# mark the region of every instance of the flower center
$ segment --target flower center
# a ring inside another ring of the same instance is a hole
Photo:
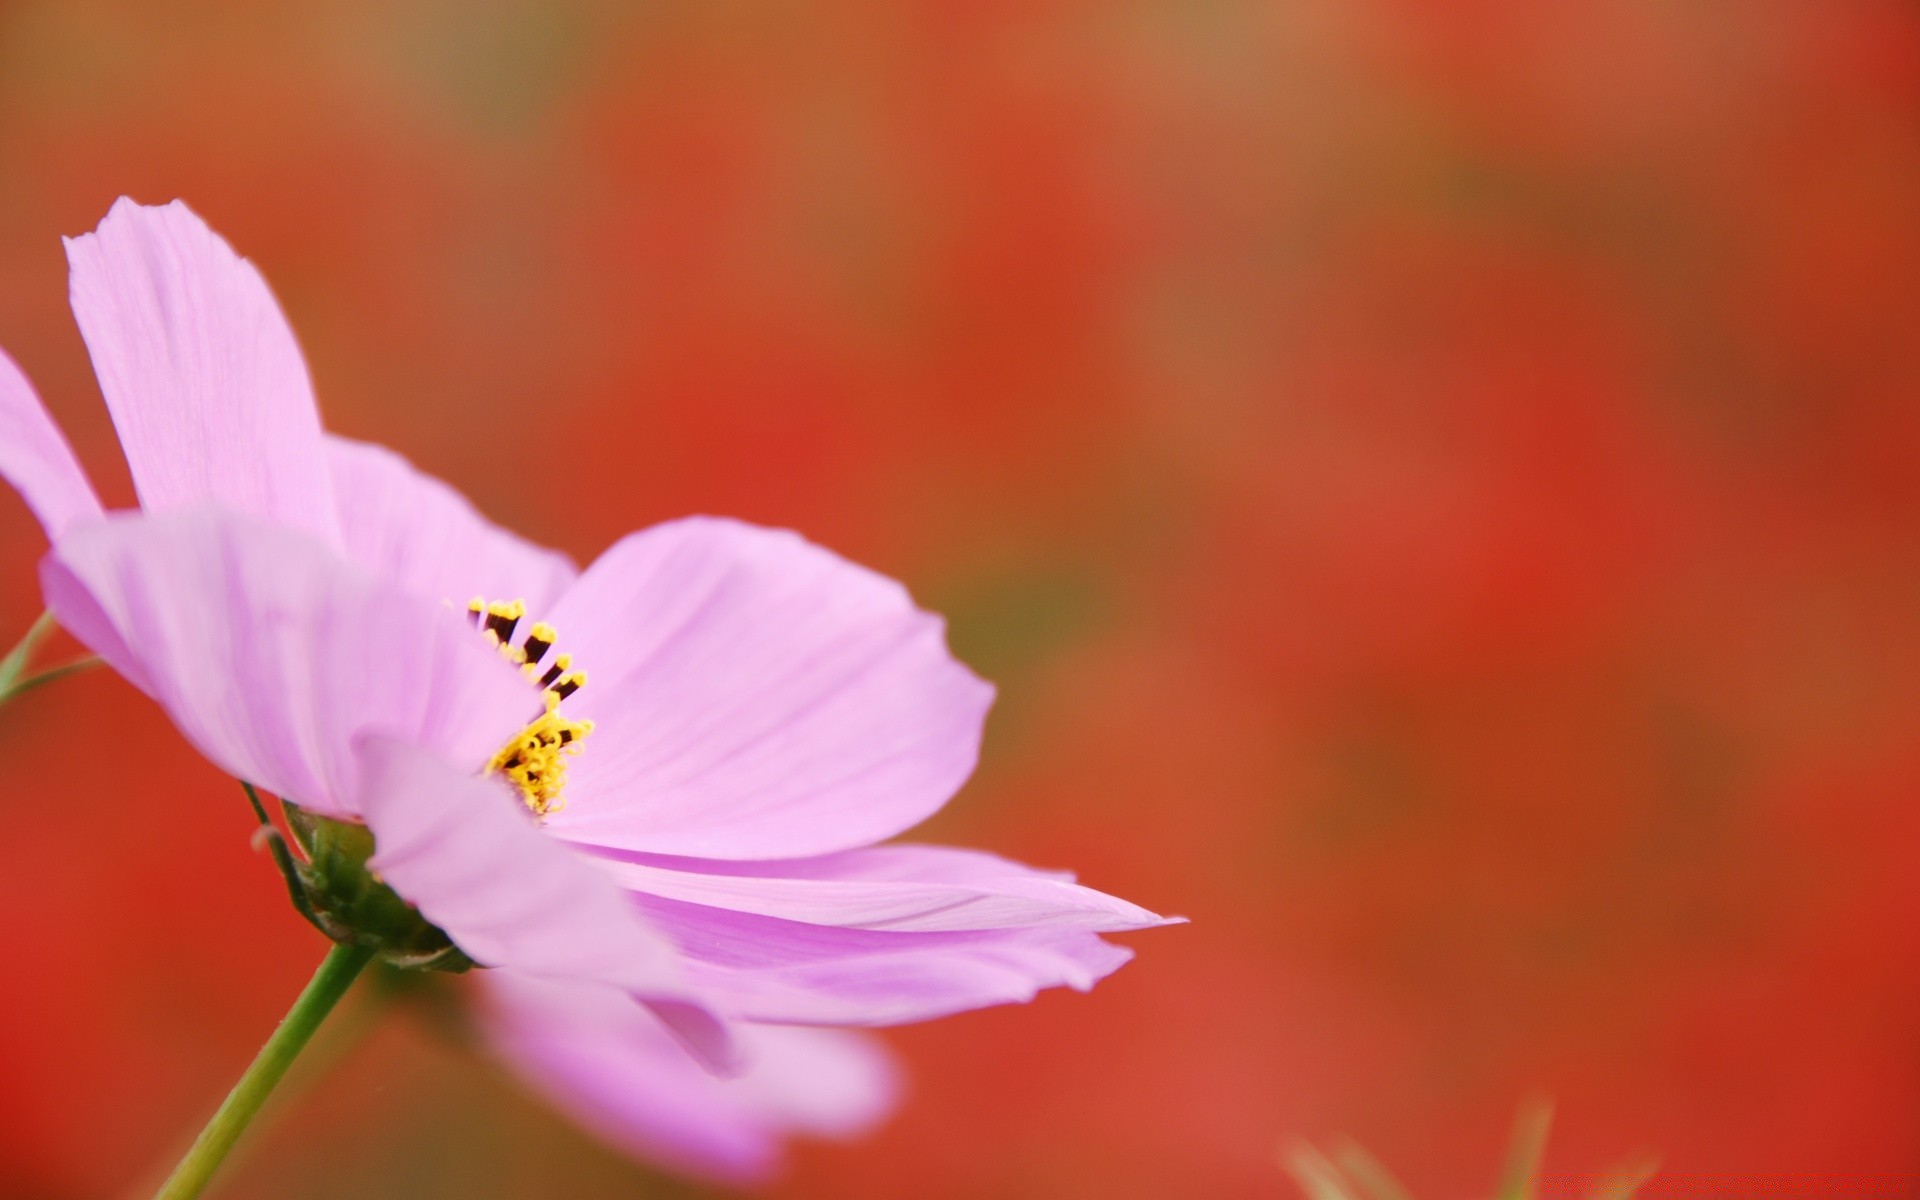
[[[543,672],[541,663],[558,638],[552,625],[536,621],[517,645],[513,638],[526,611],[525,601],[491,601],[476,596],[468,605],[469,616],[485,638],[540,686],[544,711],[519,732],[489,762],[483,774],[500,774],[514,784],[529,810],[540,817],[563,809],[567,758],[578,753],[581,741],[593,731],[594,722],[574,720],[560,712],[561,703],[586,683],[586,672],[573,669],[572,655],[559,654]]]

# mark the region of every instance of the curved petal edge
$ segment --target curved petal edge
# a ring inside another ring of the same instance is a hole
[[[338,528],[313,389],[295,337],[262,275],[181,202],[146,207],[122,197],[92,233],[66,239],[72,305],[143,506],[155,510],[212,501],[334,541]]]
[[[74,520],[102,515],[102,506],[62,431],[49,414],[29,381],[11,357],[0,351],[0,474],[18,491],[41,524],[49,541],[55,541]]]
[[[570,704],[604,731],[571,772],[569,808],[550,824],[556,834],[576,841],[637,851],[719,859],[791,858],[842,850],[887,838],[923,820],[947,801],[973,771],[993,689],[950,655],[941,618],[917,608],[901,585],[787,532],[707,516],[666,523],[629,536],[602,555],[559,602],[553,620],[591,682]]]

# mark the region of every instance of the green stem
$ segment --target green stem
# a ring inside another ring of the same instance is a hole
[[[21,695],[48,683],[102,665],[103,659],[91,655],[49,669],[27,678],[0,688],[0,705],[4,705]]]
[[[43,611],[19,642],[0,661],[0,691],[10,690],[25,668],[28,660],[36,648],[55,629],[55,620],[50,611]]]
[[[153,1200],[189,1200],[200,1195],[229,1152],[313,1034],[373,956],[371,948],[335,944],[301,994]]]

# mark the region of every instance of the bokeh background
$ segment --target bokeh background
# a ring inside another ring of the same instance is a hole
[[[1293,1196],[1275,1153],[1288,1137],[1352,1133],[1434,1198],[1488,1188],[1514,1109],[1529,1091],[1559,1100],[1551,1166],[1577,1173],[1657,1150],[1673,1178],[1920,1171],[1920,17],[1913,4],[1818,0],[1179,0],[737,3],[732,0],[387,0],[299,5],[44,0],[0,4],[0,340],[34,377],[112,501],[132,495],[68,310],[60,236],[90,229],[116,195],[186,199],[266,271],[302,337],[332,426],[397,446],[511,525],[587,558],[631,527],[698,510],[788,526],[899,577],[950,618],[957,651],[1002,687],[980,774],[924,834],[1058,866],[1194,924],[1132,938],[1141,957],[1100,989],[895,1032],[914,1090],[901,1116],[863,1145],[802,1148],[777,1195],[799,1197]],[[322,952],[247,839],[243,799],[123,683],[99,674],[51,687],[0,718],[0,1196],[36,1200],[139,1194],[235,1076]],[[225,1182],[227,1197],[605,1197],[681,1193],[596,1147],[415,1011],[342,1041]],[[40,532],[11,498],[0,504],[0,642],[34,618]]]

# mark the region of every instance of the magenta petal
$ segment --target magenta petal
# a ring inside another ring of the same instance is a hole
[[[594,563],[559,603],[551,620],[591,681],[569,704],[569,711],[600,723],[593,740],[572,768],[568,808],[549,824],[559,837],[618,848],[723,859],[784,858],[835,851],[876,841],[918,823],[946,801],[972,771],[992,690],[948,654],[941,619],[917,609],[901,586],[793,535],[715,518],[693,518],[657,526],[622,540]]]
[[[73,527],[42,564],[47,601],[62,625],[163,706],[190,742],[221,768],[322,814],[352,815],[354,743],[366,730],[404,737],[477,771],[524,722],[534,703],[526,681],[448,608],[398,592],[310,537],[218,510],[181,510],[156,515],[119,514]]]
[[[579,572],[566,556],[535,545],[485,519],[455,488],[420,471],[400,455],[381,446],[328,436],[326,445],[344,546],[353,557],[405,589],[433,600],[450,600],[463,607],[474,594],[491,599],[524,599],[533,613],[543,615]]]
[[[824,926],[634,894],[632,899],[642,912],[681,947],[689,979],[719,1006],[745,1020],[785,1023],[882,1026],[924,1020],[991,1005],[1030,1000],[1041,990],[1062,985],[1084,991],[1129,960],[1132,952],[1081,929],[1037,927],[984,931],[902,932]]]
[[[867,848],[807,859],[745,863],[622,854],[611,856],[607,868],[624,887],[654,896],[819,925],[900,931],[957,931],[1047,926],[1109,932],[1145,928],[1173,922],[1128,902],[1074,883],[1070,875],[1042,872],[981,851],[905,844]]]
[[[295,338],[262,276],[182,203],[145,207],[120,199],[93,234],[67,239],[71,301],[144,507],[156,510],[208,500],[332,539],[337,527],[312,386]]]
[[[373,735],[361,744],[362,786],[358,806],[376,842],[370,867],[480,965],[511,968],[533,976],[616,987],[652,1008],[687,1044],[712,1062],[729,1063],[733,1053],[728,1030],[684,986],[673,946],[627,903],[618,887],[586,859],[544,835],[519,800],[504,783],[461,772],[413,744]]]
[[[551,1104],[619,1150],[673,1170],[731,1184],[763,1183],[779,1169],[783,1141],[792,1134],[850,1139],[869,1130],[892,1110],[900,1092],[898,1073],[885,1049],[872,1038],[841,1031],[760,1026],[739,1026],[743,1056],[751,1065],[738,1077],[723,1079],[704,1071],[646,1011],[612,990],[556,983],[498,970],[482,976],[481,1024],[499,1055]]]
[[[17,489],[40,522],[51,543],[73,519],[101,515],[102,508],[70,445],[41,402],[31,384],[10,357],[0,351],[0,475]]]

